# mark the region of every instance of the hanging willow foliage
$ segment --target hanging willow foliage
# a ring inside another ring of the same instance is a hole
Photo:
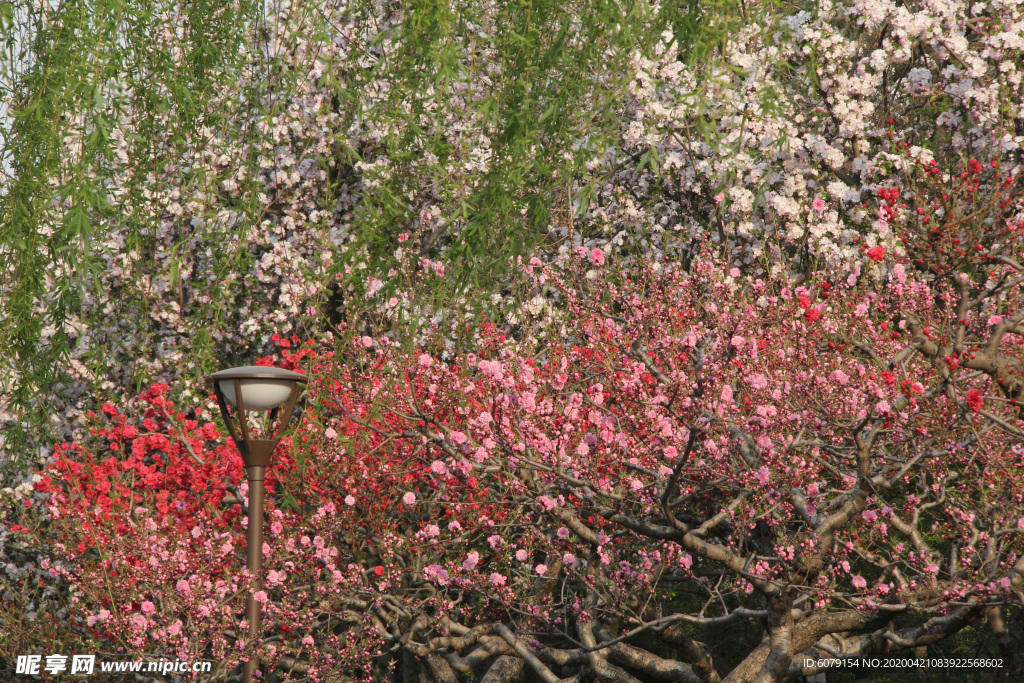
[[[693,69],[715,60],[731,30],[753,10],[733,1],[650,4],[641,0],[381,1],[313,2],[67,0],[57,3],[0,3],[5,39],[0,81],[4,88],[3,190],[0,194],[0,377],[5,440],[10,444],[62,438],[52,427],[54,412],[78,405],[83,396],[123,395],[152,380],[198,375],[221,362],[248,359],[265,348],[274,328],[315,334],[329,326],[328,297],[359,300],[377,277],[386,296],[401,287],[396,271],[420,258],[444,263],[448,274],[421,294],[438,302],[454,294],[486,301],[506,280],[515,257],[587,226],[575,224],[604,178],[586,167],[592,158],[621,155],[622,163],[659,165],[655,148],[623,151],[615,147],[629,99],[630,58],[650,52],[667,31]]]

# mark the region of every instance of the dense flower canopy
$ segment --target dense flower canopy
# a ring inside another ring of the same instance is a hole
[[[820,277],[797,287],[750,277],[700,255],[686,272],[676,267],[628,271],[629,280],[582,249],[555,266],[534,258],[523,269],[533,285],[559,292],[572,324],[567,338],[531,346],[485,324],[471,353],[439,359],[444,337],[411,352],[386,338],[353,337],[325,344],[280,338],[282,366],[307,369],[310,398],[301,426],[275,456],[267,528],[262,657],[268,666],[329,680],[374,679],[391,667],[445,681],[459,672],[511,681],[524,670],[535,679],[642,680],[670,669],[684,680],[782,680],[836,651],[863,656],[903,652],[953,633],[1019,600],[1024,569],[1019,337],[1019,279],[1007,290],[992,284],[1017,270],[991,258],[976,264],[986,283],[959,276],[942,285],[890,262],[851,280]],[[55,541],[50,575],[64,580],[77,600],[71,630],[86,644],[112,642],[135,652],[168,647],[188,660],[214,656],[223,675],[248,651],[231,646],[243,628],[231,597],[245,589],[236,558],[244,533],[235,521],[246,494],[237,453],[222,444],[214,424],[187,417],[157,385],[145,394],[144,434],[111,405],[98,417],[93,449],[67,448],[34,488],[50,508],[51,529],[20,529],[27,544]],[[716,661],[691,628],[753,621],[765,624],[765,638],[728,666]],[[646,630],[681,649],[671,658],[628,641]],[[904,617],[929,614],[924,625]]]

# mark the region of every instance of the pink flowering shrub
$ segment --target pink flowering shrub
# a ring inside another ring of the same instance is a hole
[[[403,672],[445,682],[464,672],[476,680],[645,677],[666,669],[703,679],[780,681],[836,648],[862,655],[898,653],[942,639],[1022,602],[1024,508],[1020,495],[1022,409],[1020,237],[1007,232],[999,258],[976,258],[967,273],[910,268],[865,254],[861,276],[817,270],[798,284],[749,276],[704,253],[686,271],[674,266],[620,270],[610,258],[595,278],[592,252],[572,254],[560,266],[533,262],[523,273],[530,285],[558,295],[566,310],[566,336],[540,343],[530,333],[548,313],[525,311],[518,338],[490,323],[476,330],[472,352],[448,352],[441,331],[416,348],[356,333],[313,344],[284,339],[279,363],[308,374],[307,407],[293,433],[275,455],[268,491],[262,635],[256,644],[245,642],[243,548],[241,462],[214,425],[191,419],[156,386],[144,394],[147,411],[133,422],[111,405],[97,417],[93,442],[66,447],[34,486],[49,519],[14,532],[49,557],[44,567],[68,600],[62,638],[88,648],[215,659],[221,679],[257,650],[265,668],[284,679],[371,680]],[[716,662],[694,628],[762,623],[765,636],[728,663]],[[642,634],[665,644],[660,654],[636,638]]]

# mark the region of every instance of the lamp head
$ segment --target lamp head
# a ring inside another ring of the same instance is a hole
[[[237,399],[235,393],[235,379],[240,380],[243,404],[246,410],[265,411],[279,407],[288,399],[296,383],[305,384],[308,380],[302,374],[280,368],[265,366],[244,366],[221,371],[210,375],[208,381],[216,382],[226,401],[233,407],[237,407]]]
[[[306,377],[300,373],[269,366],[244,366],[221,371],[208,376],[205,381],[212,383],[226,427],[239,449],[248,468],[268,466],[272,454],[289,422],[299,394],[299,385],[308,383]],[[259,439],[251,438],[244,412],[249,411],[267,411],[271,411],[267,429],[269,438]],[[269,428],[275,419],[279,408],[284,402],[288,402],[276,431]],[[236,416],[234,420],[228,410],[228,404],[236,408]]]

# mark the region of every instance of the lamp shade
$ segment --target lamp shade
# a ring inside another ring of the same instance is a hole
[[[290,397],[293,388],[296,383],[306,384],[306,377],[301,374],[280,368],[265,366],[245,366],[221,371],[211,375],[210,379],[216,382],[226,401],[231,405],[237,407],[237,400],[235,394],[235,380],[239,380],[245,410],[263,411],[271,410],[280,406]]]

